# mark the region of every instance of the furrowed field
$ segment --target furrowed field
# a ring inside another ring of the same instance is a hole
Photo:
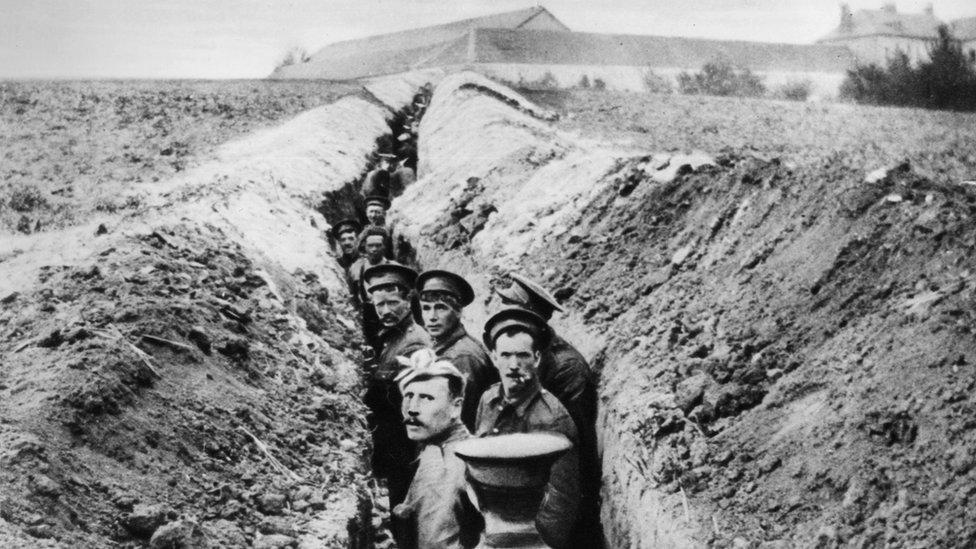
[[[109,213],[140,208],[140,184],[169,177],[201,162],[218,144],[359,90],[359,85],[314,81],[75,81],[63,82],[31,81],[23,82],[0,82],[0,231],[28,233],[65,226],[94,212]]]
[[[528,97],[561,112],[560,127],[597,139],[630,143],[636,148],[651,151],[699,150],[714,153],[725,150],[753,151],[763,156],[779,157],[788,162],[807,163],[830,159],[853,168],[872,169],[909,159],[916,170],[938,181],[976,180],[976,115],[902,108],[860,106],[840,103],[807,103],[771,100],[659,94],[639,94],[615,92],[571,91],[567,92],[529,92]]]

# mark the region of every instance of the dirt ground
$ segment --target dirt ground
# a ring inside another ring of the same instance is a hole
[[[557,133],[522,115],[505,114],[466,91],[434,99],[421,134],[421,162],[432,162],[420,185],[400,198],[398,220],[415,240],[422,260],[470,274],[482,296],[514,267],[549,286],[572,312],[555,323],[589,352],[601,373],[601,429],[604,446],[604,520],[612,547],[968,547],[976,544],[971,498],[976,494],[973,399],[976,219],[976,165],[969,146],[976,137],[972,116],[905,110],[763,101],[577,93],[544,98],[560,116]],[[696,166],[665,151],[706,149],[711,159]],[[691,130],[720,123],[715,133]],[[458,133],[479,137],[459,142]]]
[[[141,185],[164,179],[203,163],[219,144],[360,90],[356,84],[313,81],[0,81],[0,143],[4,143],[0,169],[0,231],[28,233],[65,227],[96,213],[111,213],[137,210],[146,196]]]
[[[976,185],[973,116],[840,105],[584,92],[533,97],[561,116],[553,129],[542,112],[474,84],[435,96],[421,126],[419,182],[396,200],[394,212],[424,267],[447,267],[470,276],[480,297],[468,316],[469,329],[478,332],[489,289],[516,268],[551,288],[571,312],[555,320],[559,331],[583,348],[600,373],[601,436],[604,446],[604,519],[612,547],[966,547],[976,545],[976,444],[973,318],[976,313]],[[335,531],[370,501],[364,467],[365,441],[355,365],[361,336],[332,269],[293,269],[326,261],[319,253],[273,262],[277,241],[319,237],[292,201],[277,210],[260,201],[220,206],[217,200],[145,230],[108,230],[93,260],[69,265],[52,260],[30,288],[0,297],[0,546],[141,547],[166,547],[166,536],[219,546],[282,547],[368,537],[372,524],[354,523],[360,532]],[[68,147],[55,153],[62,174],[28,163],[4,173],[5,192],[34,187],[0,212],[9,233],[28,215],[31,239],[80,222],[98,193],[56,191],[79,177],[97,186],[84,157]],[[145,140],[120,139],[99,157],[121,172],[101,182],[114,201],[178,170],[160,148],[149,165],[124,160],[129,141],[151,151],[182,139],[144,127]],[[248,129],[200,103],[180,119],[175,105],[162,116],[187,132],[197,124],[212,128],[185,155],[189,166],[212,153],[210,140]],[[296,179],[216,181],[224,200],[253,186],[266,198],[295,193],[305,205],[314,178]],[[22,150],[59,146],[52,134],[31,130],[34,137],[3,136]],[[122,128],[115,98],[111,108],[89,122],[109,133]],[[3,116],[26,116],[32,104],[4,102]],[[364,154],[343,163],[321,173],[354,173]],[[297,94],[271,112],[319,100]],[[244,125],[260,126],[270,120],[256,109]],[[134,222],[139,206],[110,212]],[[139,86],[109,96],[153,95]],[[705,150],[694,162],[675,151]],[[170,192],[168,202],[201,197]]]

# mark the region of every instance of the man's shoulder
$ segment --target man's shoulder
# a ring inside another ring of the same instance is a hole
[[[444,356],[451,358],[467,356],[482,362],[488,362],[488,354],[484,346],[470,335],[466,333],[453,344],[444,350]]]
[[[560,432],[574,440],[577,434],[572,418],[565,406],[549,391],[542,389],[538,399],[529,411],[530,421],[536,428]]]

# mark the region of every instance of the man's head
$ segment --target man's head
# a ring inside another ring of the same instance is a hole
[[[385,226],[386,220],[386,212],[388,208],[388,202],[380,199],[367,199],[366,204],[366,218],[371,225],[381,227]]]
[[[494,291],[503,307],[518,307],[530,310],[547,321],[551,318],[554,311],[563,311],[557,300],[539,284],[517,273],[511,273],[512,284],[508,287]]]
[[[389,233],[384,227],[371,225],[366,227],[360,236],[367,259],[370,263],[374,265],[382,260],[386,253],[387,242],[389,239]]]
[[[440,270],[430,270],[419,275],[417,282],[417,289],[419,293],[422,319],[429,334],[436,339],[444,337],[452,333],[460,325],[462,309],[474,300],[474,292],[470,285],[463,277],[451,272]]]
[[[363,282],[370,299],[383,326],[388,328],[395,326],[405,319],[410,313],[410,300],[412,296],[412,290],[417,274],[413,269],[396,263],[389,263],[368,267],[363,274]]]
[[[341,250],[344,255],[352,255],[356,252],[356,248],[358,243],[358,234],[361,228],[359,222],[351,219],[347,219],[338,222],[332,229],[332,234],[339,245]]]
[[[465,377],[453,364],[445,360],[438,360],[430,349],[423,349],[414,353],[409,360],[397,358],[406,366],[396,379],[403,397],[401,410],[408,438],[415,441],[426,441],[444,433],[449,429],[460,422],[465,386]]]
[[[492,316],[486,323],[483,339],[491,353],[493,363],[499,373],[504,391],[506,396],[516,395],[527,389],[538,385],[538,367],[542,351],[547,347],[551,338],[551,330],[544,320],[533,312],[523,309],[514,308],[504,310]]]

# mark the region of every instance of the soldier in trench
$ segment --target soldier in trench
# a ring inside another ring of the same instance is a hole
[[[391,263],[384,253],[389,239],[389,234],[383,227],[367,226],[362,232],[359,238],[363,251],[363,255],[351,265],[347,272],[351,291],[360,306],[362,315],[364,334],[367,344],[377,352],[378,343],[377,339],[380,328],[380,323],[363,281],[365,273],[370,267]]]
[[[577,525],[580,502],[578,438],[575,424],[568,411],[555,396],[542,387],[539,372],[540,361],[552,338],[552,331],[542,317],[523,308],[511,308],[495,313],[486,323],[483,336],[501,380],[483,394],[478,406],[475,436],[486,437],[504,434],[544,431],[559,433],[567,437],[574,445],[573,449],[560,457],[553,466],[543,502],[536,516],[536,526],[544,541],[553,548],[590,547],[574,536]]]
[[[596,401],[597,380],[588,363],[577,349],[557,334],[553,333],[551,344],[541,353],[538,374],[542,386],[556,396],[569,412],[579,433],[581,506],[580,520],[574,537],[587,547],[603,547],[602,527],[599,518],[599,496],[602,476],[595,428],[597,406]],[[502,306],[524,308],[537,314],[548,322],[555,311],[564,310],[553,296],[537,283],[515,272],[511,275],[512,285],[495,291]]]
[[[403,367],[396,357],[409,357],[418,350],[431,347],[431,341],[427,333],[413,321],[410,305],[417,274],[413,269],[396,263],[386,263],[369,267],[363,274],[363,281],[381,325],[378,335],[378,356],[374,366],[369,368],[364,402],[370,411],[368,424],[372,433],[373,447],[372,465],[375,476],[387,479],[391,510],[404,499],[413,474],[411,463],[415,456],[414,444],[408,439],[401,415],[401,394],[394,380]],[[406,540],[407,532],[402,522],[392,516],[393,534],[398,543]]]
[[[339,254],[338,261],[340,265],[346,272],[348,278],[348,272],[354,262],[359,259],[358,236],[362,228],[361,224],[357,221],[353,219],[345,219],[336,223],[330,230],[330,235],[338,247]]]
[[[461,420],[467,377],[450,361],[437,357],[431,350],[422,350],[413,354],[410,360],[400,360],[406,366],[396,378],[403,397],[402,412],[408,438],[421,445],[417,469],[404,501],[394,509],[394,514],[404,522],[407,531],[413,535],[412,539],[402,538],[399,549],[471,548],[477,546],[485,521],[469,497],[464,462],[453,453],[456,444],[473,436]]]
[[[419,275],[417,283],[423,325],[433,340],[433,349],[438,357],[448,360],[466,375],[466,388],[461,416],[463,422],[468,428],[473,429],[478,402],[485,389],[500,380],[483,345],[468,334],[461,320],[463,309],[474,301],[474,290],[464,278],[452,272],[441,270],[428,270]]]

